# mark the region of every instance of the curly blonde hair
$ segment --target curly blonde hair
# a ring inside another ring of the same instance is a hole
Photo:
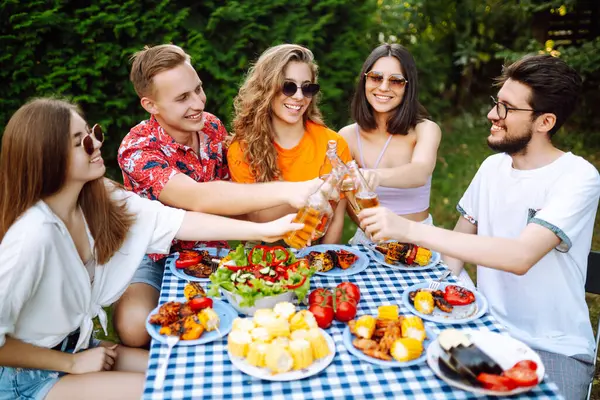
[[[315,62],[313,54],[309,49],[293,44],[282,44],[266,50],[249,70],[245,81],[241,87],[234,101],[235,114],[233,123],[234,137],[233,141],[238,141],[245,155],[245,161],[249,164],[251,173],[254,175],[256,182],[267,182],[281,179],[281,173],[277,164],[277,152],[273,142],[275,137],[272,122],[273,113],[271,107],[271,103],[274,97],[280,94],[285,77],[284,71],[289,62],[298,62],[305,63],[310,67],[313,77],[313,82],[317,83],[318,73],[318,67]],[[318,108],[318,93],[312,100],[302,117],[305,127],[308,120],[318,124],[323,125],[321,113]]]

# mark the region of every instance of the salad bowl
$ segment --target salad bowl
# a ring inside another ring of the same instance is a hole
[[[265,297],[255,300],[254,306],[247,306],[245,307],[240,305],[243,301],[243,297],[234,293],[221,289],[221,291],[227,301],[238,313],[252,316],[259,309],[266,309],[264,308],[272,309],[277,303],[284,302],[292,302],[295,296],[295,292],[289,291],[277,295]]]
[[[284,301],[291,302],[295,299],[303,300],[310,290],[310,278],[316,272],[315,268],[310,266],[306,259],[298,258],[288,249],[281,246],[267,246],[259,245],[247,250],[240,244],[235,251],[231,251],[222,261],[218,268],[210,277],[211,283],[208,295],[216,297],[223,295],[232,307],[241,314],[252,315],[257,309],[272,308],[278,303]]]

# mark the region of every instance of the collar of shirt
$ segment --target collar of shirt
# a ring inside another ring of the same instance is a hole
[[[170,147],[174,151],[180,149],[186,152],[193,149],[192,147],[181,144],[175,141],[175,139],[168,134],[152,114],[150,119],[146,125],[147,135],[150,139],[155,138],[158,143],[162,146],[166,146]]]

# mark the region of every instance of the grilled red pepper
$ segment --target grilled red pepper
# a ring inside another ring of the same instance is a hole
[[[414,245],[409,252],[406,259],[406,264],[410,266],[411,265],[413,264],[418,250],[418,246]]]
[[[175,263],[176,268],[181,269],[190,267],[199,264],[201,261],[201,257],[197,252],[191,251],[181,251],[179,256]]]
[[[212,308],[213,304],[213,300],[211,298],[205,297],[197,297],[190,300],[189,303],[190,308],[195,312],[199,311],[205,308]]]
[[[445,289],[444,295],[444,299],[450,304],[454,306],[461,306],[470,304],[475,301],[475,297],[473,293],[466,288],[454,285],[448,285]]]

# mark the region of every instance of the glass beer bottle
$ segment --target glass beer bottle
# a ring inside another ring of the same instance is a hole
[[[339,157],[337,153],[337,141],[333,140],[329,140],[325,158],[324,162],[319,171],[319,177],[324,180],[328,177],[327,176],[333,172],[338,176],[338,179],[342,179],[344,175],[348,174],[348,168],[344,163]]]
[[[363,209],[379,206],[379,201],[376,192],[370,188],[364,177],[360,171],[356,161],[353,160],[348,163],[349,173],[347,177],[342,184],[342,190],[356,215]]]
[[[302,229],[290,232],[284,238],[285,243],[289,246],[298,249],[305,247],[307,243],[312,237],[315,231],[328,207],[330,207],[329,203],[322,191],[322,184],[317,191],[311,195],[309,197],[306,205],[299,210],[293,222],[303,223],[305,225]]]
[[[328,175],[321,187],[323,194],[327,200],[328,204],[321,218],[320,222],[317,226],[314,233],[313,232],[312,240],[316,240],[324,236],[330,224],[333,217],[335,208],[340,199],[340,194],[339,187],[340,181],[335,172]]]

